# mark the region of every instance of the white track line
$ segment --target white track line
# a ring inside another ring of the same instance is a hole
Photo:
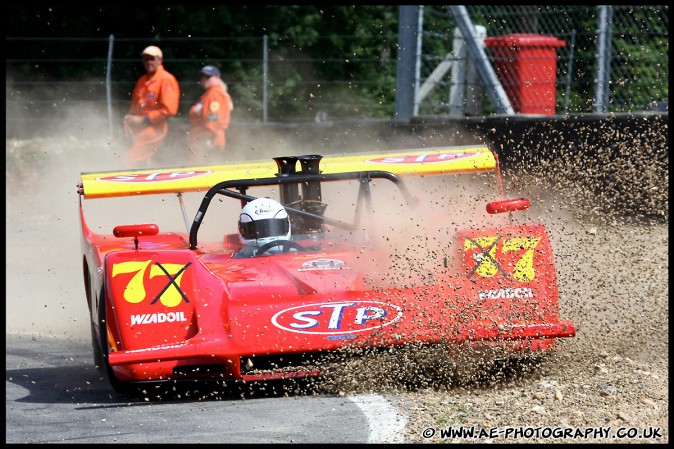
[[[403,443],[404,439],[403,432],[407,423],[407,419],[403,412],[398,410],[386,399],[379,395],[365,395],[349,396],[349,399],[357,405],[366,418],[369,430],[369,434],[368,443]]]

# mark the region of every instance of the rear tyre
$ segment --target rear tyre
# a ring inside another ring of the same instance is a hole
[[[105,290],[103,286],[100,295],[98,313],[99,332],[98,333],[98,347],[100,354],[102,371],[103,371],[109,383],[116,392],[122,394],[129,394],[131,391],[131,383],[117,379],[111,367],[108,362],[109,348],[107,337],[107,322],[106,318],[107,312],[106,305]],[[94,345],[94,355],[96,351],[96,345]],[[93,331],[93,324],[92,326],[92,333]]]
[[[90,319],[91,335],[92,346],[93,356],[93,360],[96,367],[100,372],[104,372],[104,362],[98,335],[96,328],[94,324],[94,319],[92,316]]]

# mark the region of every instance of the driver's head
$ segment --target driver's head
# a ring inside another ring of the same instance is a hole
[[[238,228],[241,241],[244,245],[256,240],[258,247],[271,241],[279,239],[286,240],[290,239],[291,231],[289,217],[286,210],[281,204],[274,200],[269,198],[258,198],[249,202],[242,208],[238,223]]]

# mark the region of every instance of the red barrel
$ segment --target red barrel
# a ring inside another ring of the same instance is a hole
[[[497,37],[485,38],[485,45],[490,48],[494,69],[515,111],[526,114],[534,114],[555,115],[556,109],[556,88],[557,48],[566,46],[566,42],[553,36],[545,36],[534,34],[510,34]]]

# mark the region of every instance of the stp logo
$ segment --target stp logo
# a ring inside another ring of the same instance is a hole
[[[451,153],[447,153],[418,155],[405,155],[372,159],[365,160],[366,162],[382,164],[416,164],[423,163],[427,164],[432,163],[439,163],[472,157],[479,154],[478,152],[455,152]]]
[[[292,307],[276,313],[272,318],[272,323],[277,327],[284,330],[297,333],[330,335],[345,334],[375,330],[391,324],[399,320],[402,316],[402,310],[397,306],[381,302],[371,301],[350,301],[338,303],[321,303]]]
[[[197,177],[211,173],[210,169],[203,171],[182,171],[160,172],[135,173],[96,178],[100,181],[112,182],[133,183],[156,182],[171,181],[181,179]]]

